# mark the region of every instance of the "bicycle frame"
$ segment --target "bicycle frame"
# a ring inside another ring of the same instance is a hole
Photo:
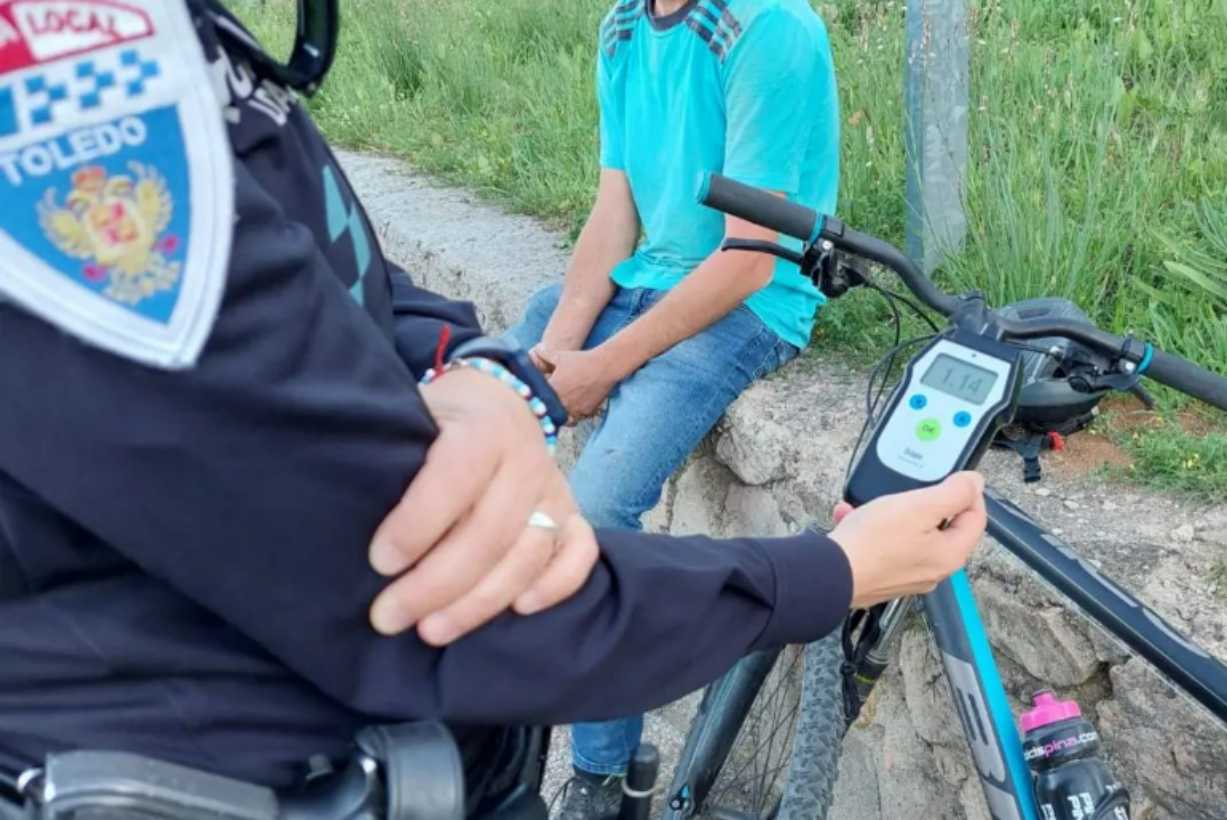
[[[740,729],[758,693],[774,666],[782,650],[772,649],[757,652],[745,657],[728,672],[705,690],[698,714],[711,716],[703,722],[703,732],[683,749],[683,758],[677,763],[677,771],[687,771],[691,775],[687,782],[673,782],[667,794],[668,802],[664,816],[668,820],[690,816],[696,796],[702,801],[714,784],[731,750]]]
[[[1113,335],[1085,322],[1066,319],[1033,320],[1007,317],[990,310],[979,293],[958,297],[941,291],[903,252],[883,240],[851,229],[838,219],[716,174],[709,174],[700,189],[697,200],[707,206],[805,241],[802,255],[771,243],[726,243],[725,247],[766,252],[793,262],[821,288],[831,284],[824,268],[825,255],[837,251],[874,261],[894,271],[918,300],[951,320],[952,327],[1005,342],[1058,336],[1083,344],[1114,362],[1106,373],[1131,386],[1144,374],[1185,394],[1227,411],[1227,379],[1191,362],[1130,338]],[[989,490],[986,494],[989,534],[1133,652],[1148,660],[1169,682],[1227,724],[1227,668],[1099,572],[1014,505]],[[923,598],[926,616],[941,653],[945,672],[994,820],[1038,820],[1032,786],[1014,721],[965,572],[959,572]],[[897,634],[904,608],[896,608],[890,620],[865,638],[862,657],[872,662],[864,675],[853,669],[859,696],[867,694],[892,648],[880,636]]]
[[[965,572],[961,570],[924,597],[925,616],[940,653],[951,696],[972,754],[990,812],[994,820],[1038,820],[1031,783],[1014,720]]]
[[[990,490],[986,495],[990,535],[1133,652],[1145,659],[1170,682],[1227,725],[1227,667],[1099,572],[1019,508]],[[980,778],[990,812],[995,820],[1039,820],[1020,739],[965,572],[961,571],[924,598],[926,617],[941,653],[951,693]]]
[[[1015,505],[990,489],[986,491],[989,535],[1135,654],[1144,658],[1179,691],[1196,701],[1227,726],[1227,668],[1102,574]],[[945,674],[984,792],[993,820],[1040,820],[1033,794],[1032,779],[1022,755],[1022,744],[966,574],[960,571],[923,598],[926,618],[941,654]],[[771,650],[748,657],[706,692],[701,708],[703,731],[688,748],[677,770],[690,773],[686,781],[675,779],[670,793],[677,803],[666,810],[666,817],[687,817],[696,804],[703,804],[760,689],[779,653]],[[874,649],[882,662],[888,659],[893,647],[892,638],[911,607],[895,607]]]

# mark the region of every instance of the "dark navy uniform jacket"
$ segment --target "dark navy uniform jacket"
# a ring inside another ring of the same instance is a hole
[[[449,648],[431,649],[411,634],[382,638],[368,625],[368,606],[385,582],[367,566],[368,538],[417,472],[437,431],[414,385],[432,358],[442,324],[451,325],[453,345],[480,333],[472,308],[423,291],[380,255],[373,232],[324,142],[290,95],[245,70],[230,22],[194,8],[201,38],[228,90],[237,215],[230,271],[221,312],[197,366],[184,371],[157,370],[89,346],[11,305],[0,304],[0,769],[19,770],[53,750],[84,747],[132,750],[272,785],[287,785],[312,753],[342,756],[363,724],[438,717],[457,725],[549,724],[624,715],[662,704],[708,683],[751,649],[818,639],[839,622],[852,594],[849,568],[841,550],[822,535],[722,541],[616,532],[600,532],[602,557],[587,585],[571,601],[534,617],[505,616]],[[354,217],[335,242],[328,227],[328,200]]]

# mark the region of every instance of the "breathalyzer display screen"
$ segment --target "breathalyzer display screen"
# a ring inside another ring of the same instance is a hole
[[[990,392],[998,376],[994,372],[971,364],[946,354],[939,354],[920,380],[925,385],[957,398],[976,405],[982,404]]]

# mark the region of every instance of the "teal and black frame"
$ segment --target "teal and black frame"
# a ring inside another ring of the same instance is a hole
[[[1227,726],[1227,667],[1109,579],[1015,505],[990,490],[986,498],[991,536],[1131,651],[1144,658],[1178,690],[1202,705]],[[983,786],[987,803],[995,820],[1038,820],[1031,782],[1022,753],[1022,744],[965,574],[961,571],[924,599],[926,617],[941,655],[950,689]]]
[[[952,701],[966,737],[991,815],[997,820],[1038,820],[1030,780],[1014,718],[965,571],[959,571],[924,598],[925,616],[940,654]]]

